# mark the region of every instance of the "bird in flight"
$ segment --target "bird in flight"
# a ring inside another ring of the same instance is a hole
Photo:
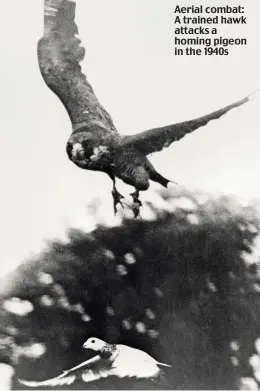
[[[123,207],[122,200],[124,196],[120,194],[116,187],[116,178],[120,179],[127,184],[132,186],[136,189],[131,195],[133,199],[132,209],[136,218],[139,214],[139,210],[142,205],[138,192],[148,190],[150,181],[156,182],[166,187],[170,181],[157,172],[147,157],[149,154],[160,151],[164,148],[181,139],[186,135],[207,124],[211,121],[219,118],[231,110],[246,103],[249,99],[250,95],[245,98],[199,118],[144,131],[134,135],[121,135],[117,130],[110,115],[99,102],[93,90],[86,77],[82,72],[80,62],[85,58],[85,50],[81,45],[81,40],[77,37],[78,29],[75,20],[75,2],[66,0],[45,0],[45,9],[44,34],[38,43],[38,57],[39,67],[44,80],[49,88],[58,96],[68,112],[72,125],[72,133],[67,142],[66,151],[69,158],[74,164],[82,169],[98,171],[106,173],[113,182],[112,194],[115,214],[119,203]]]
[[[109,344],[98,338],[91,337],[84,343],[83,347],[94,352],[96,355],[92,358],[70,369],[65,371],[60,375],[54,378],[39,382],[35,381],[27,381],[18,379],[20,383],[30,387],[37,387],[70,385],[79,378],[88,383],[110,377],[114,377],[122,379],[130,378],[141,379],[149,379],[155,381],[157,378],[163,384],[168,386],[167,381],[163,375],[163,367],[171,367],[171,366],[157,361],[147,353],[138,349],[132,348],[126,345],[118,344]]]

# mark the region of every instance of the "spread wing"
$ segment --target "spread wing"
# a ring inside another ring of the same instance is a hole
[[[243,99],[229,105],[216,111],[204,116],[196,119],[175,124],[163,127],[151,129],[132,136],[126,136],[124,139],[124,146],[136,148],[147,155],[154,152],[160,151],[164,148],[170,146],[170,144],[183,138],[186,134],[190,133],[199,128],[206,125],[211,121],[219,118],[228,112],[232,109],[238,107],[242,105],[248,101],[252,94],[251,94]]]
[[[77,366],[65,371],[60,375],[54,378],[43,381],[38,382],[36,381],[29,381],[18,379],[20,383],[25,385],[29,387],[56,386],[69,385],[73,383],[74,381],[82,375],[82,370],[87,367],[88,369],[89,370],[85,372],[92,374],[93,370],[90,368],[94,368],[94,366],[99,364],[101,361],[101,359],[99,355],[98,355],[86,361],[85,361]]]
[[[66,109],[71,120],[73,131],[83,127],[91,128],[95,125],[104,128],[109,132],[116,132],[116,129],[110,116],[99,102],[91,86],[87,80],[86,76],[82,73],[80,63],[85,58],[85,49],[80,45],[81,41],[76,35],[78,30],[75,20],[75,13],[76,5],[73,1],[63,0],[44,0],[44,36],[39,40],[37,49],[38,57],[39,67],[44,80],[48,87],[59,97]]]

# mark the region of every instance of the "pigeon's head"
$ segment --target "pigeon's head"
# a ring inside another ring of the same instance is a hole
[[[102,156],[108,152],[107,147],[101,145],[103,141],[98,139],[96,133],[83,131],[77,133],[73,133],[67,142],[66,151],[69,158],[72,161],[77,165],[83,168],[88,168],[88,166],[98,161]]]
[[[83,348],[94,351],[99,352],[103,350],[106,346],[107,345],[106,342],[102,341],[102,340],[97,338],[91,337],[83,344]]]

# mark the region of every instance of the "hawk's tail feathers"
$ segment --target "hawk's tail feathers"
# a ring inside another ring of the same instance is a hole
[[[150,179],[158,183],[167,188],[169,183],[173,183],[177,184],[177,183],[172,181],[165,178],[157,172],[155,171],[149,173]]]

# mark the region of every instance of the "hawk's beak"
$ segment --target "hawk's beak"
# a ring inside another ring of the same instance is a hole
[[[79,143],[77,143],[73,145],[72,152],[72,158],[75,160],[81,160],[85,159],[85,153],[83,148],[81,144]]]

